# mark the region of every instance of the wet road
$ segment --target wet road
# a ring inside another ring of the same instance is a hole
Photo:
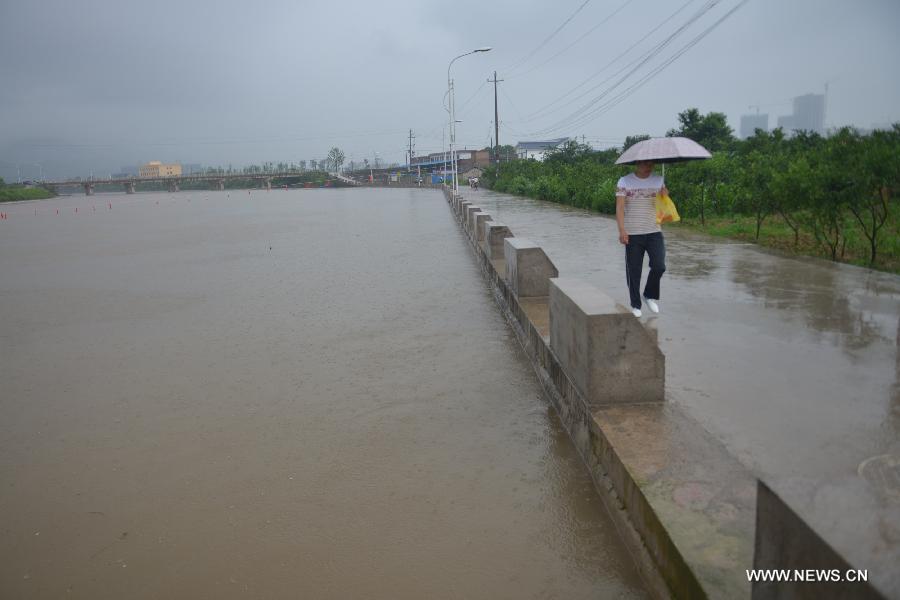
[[[786,257],[745,243],[731,242],[687,232],[667,231],[667,270],[662,283],[661,316],[643,319],[658,331],[660,344],[666,356],[667,398],[683,406],[747,465],[765,476],[820,479],[852,475],[867,458],[888,453],[900,454],[900,277],[818,260]],[[466,196],[512,229],[516,236],[531,239],[543,247],[562,275],[579,277],[606,291],[619,302],[628,305],[624,273],[624,251],[618,242],[615,221],[583,210],[486,191],[463,191]]]
[[[645,597],[645,591],[575,452],[544,398],[530,366],[490,296],[469,249],[440,193],[417,190],[300,190],[293,191],[79,196],[4,206],[11,216],[0,227],[0,598],[533,598]]]

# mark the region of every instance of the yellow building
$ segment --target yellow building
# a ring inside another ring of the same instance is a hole
[[[159,161],[151,161],[146,164],[141,166],[139,170],[139,174],[141,178],[150,177],[174,177],[183,175],[181,165],[177,164],[164,164]]]

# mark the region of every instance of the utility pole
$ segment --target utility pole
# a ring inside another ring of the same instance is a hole
[[[505,80],[498,80],[496,71],[495,70],[493,79],[489,79],[486,81],[494,83],[495,109],[495,134],[494,138],[495,146],[495,159],[498,165],[500,161],[499,151],[500,153],[499,134],[498,102],[497,91],[497,83]]]
[[[414,141],[415,137],[411,128],[409,131],[409,145],[408,154],[409,158],[408,163],[408,172],[411,171],[411,165],[414,155]]]

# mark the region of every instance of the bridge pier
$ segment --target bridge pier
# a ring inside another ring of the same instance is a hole
[[[135,182],[131,181],[132,182],[128,182],[124,183],[124,187],[126,194],[134,194],[135,192]]]
[[[84,183],[83,186],[85,193],[86,196],[94,195],[94,184],[92,183]]]
[[[218,191],[224,191],[225,189],[225,183],[224,179],[217,179],[219,180],[214,180],[212,183],[212,189]]]
[[[271,185],[271,178],[265,178],[263,179],[262,180],[262,187],[267,190],[265,191],[270,191],[272,186]]]
[[[179,191],[179,182],[174,180],[169,182],[168,186],[168,190],[170,193],[174,193]]]

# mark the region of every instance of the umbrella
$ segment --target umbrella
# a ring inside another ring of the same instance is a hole
[[[616,164],[633,164],[643,161],[652,161],[656,163],[668,163],[711,158],[711,154],[699,144],[688,138],[682,137],[665,137],[661,138],[653,138],[636,143],[627,150],[617,159]]]

